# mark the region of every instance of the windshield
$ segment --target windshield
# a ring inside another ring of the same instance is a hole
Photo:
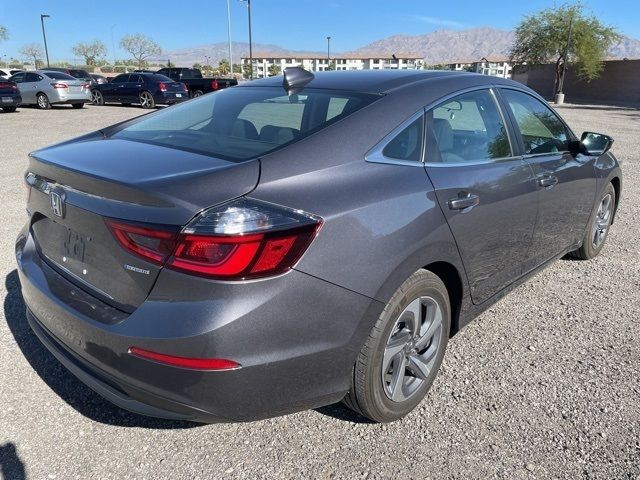
[[[237,87],[223,90],[161,111],[115,133],[111,137],[143,142],[201,153],[238,162],[257,157],[299,140],[349,115],[377,99],[377,95],[338,91],[305,89],[301,93],[288,96],[282,87]]]
[[[65,73],[60,72],[56,72],[48,71],[43,73],[51,79],[60,80],[75,80],[77,79]]]

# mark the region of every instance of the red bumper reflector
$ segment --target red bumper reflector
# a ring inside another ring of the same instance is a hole
[[[129,348],[129,353],[135,356],[146,359],[173,366],[190,369],[201,370],[229,370],[239,368],[240,364],[231,360],[214,358],[197,358],[183,357],[164,354],[146,350],[133,346]]]

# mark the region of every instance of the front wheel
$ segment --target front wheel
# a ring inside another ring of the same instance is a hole
[[[597,256],[604,246],[613,218],[615,209],[616,195],[613,185],[610,183],[600,197],[597,206],[590,219],[589,227],[586,233],[580,248],[570,254],[575,258],[583,260],[588,260]]]
[[[93,90],[92,93],[92,104],[100,106],[104,105],[104,98],[102,94],[99,90]]]
[[[400,419],[414,409],[424,397],[435,379],[447,346],[451,324],[449,296],[444,283],[432,272],[421,269],[404,282],[390,300],[373,328],[358,357],[354,368],[351,388],[344,401],[349,408],[376,422],[388,422]]]
[[[38,93],[36,97],[38,109],[50,109],[51,105],[49,100],[46,94],[42,93]]]
[[[144,91],[140,93],[139,98],[139,102],[143,109],[150,109],[155,108],[155,101],[153,97],[149,92],[145,91]]]

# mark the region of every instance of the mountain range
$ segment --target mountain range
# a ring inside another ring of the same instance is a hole
[[[465,30],[440,30],[421,35],[395,35],[370,43],[348,53],[353,54],[383,54],[406,53],[416,54],[424,58],[427,64],[432,65],[463,60],[478,60],[483,57],[507,55],[514,41],[514,32],[487,27]],[[219,60],[228,57],[228,43],[221,42],[165,52],[154,60],[166,62],[168,58],[177,66],[189,66],[195,63],[205,63],[208,55],[212,65],[217,65]],[[622,36],[621,41],[610,49],[609,56],[613,58],[640,58],[640,40]],[[253,52],[269,52],[294,55],[302,52],[275,45],[253,43]],[[238,63],[241,57],[248,56],[249,46],[243,42],[232,42],[233,63]],[[318,56],[324,56],[326,52],[317,51]]]

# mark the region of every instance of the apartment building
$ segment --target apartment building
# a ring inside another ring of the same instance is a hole
[[[489,57],[483,57],[479,60],[460,60],[453,62],[447,64],[450,70],[463,71],[467,71],[479,73],[486,75],[497,76],[503,78],[511,78],[512,74],[512,66],[508,57],[504,57],[491,56]]]
[[[422,69],[424,60],[418,55],[408,54],[400,54],[388,55],[384,54],[364,55],[346,54],[332,55],[330,59],[316,53],[299,53],[294,55],[272,52],[256,52],[253,56],[253,70],[255,78],[264,78],[276,71],[281,72],[287,67],[300,66],[310,71],[326,71],[333,65],[337,71],[380,69]],[[243,67],[249,64],[250,59],[243,57],[241,60]]]

